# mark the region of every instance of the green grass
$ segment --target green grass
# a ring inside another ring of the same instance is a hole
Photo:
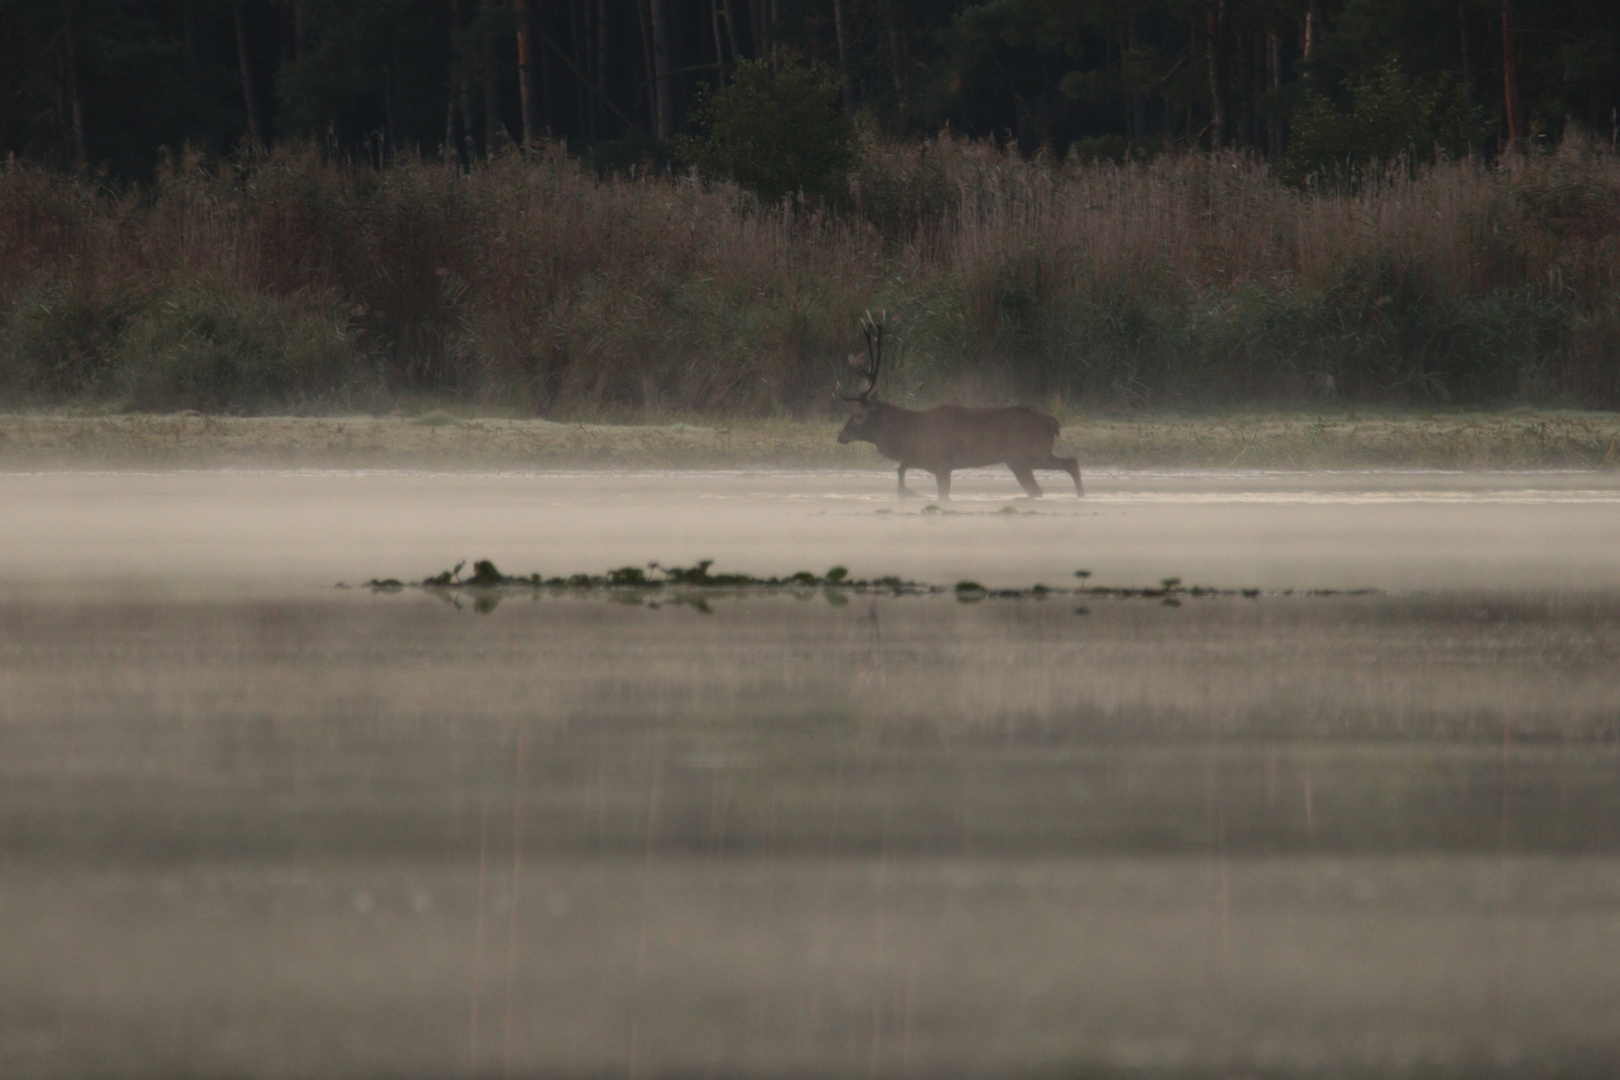
[[[871,447],[835,443],[836,422],[736,419],[725,423],[636,425],[576,424],[439,412],[413,417],[224,417],[194,412],[174,414],[0,414],[0,467],[224,466],[490,468],[891,468]],[[1518,410],[1336,412],[1256,412],[1181,416],[1065,414],[1060,442],[1079,456],[1083,467],[1340,468],[1620,468],[1620,414]]]

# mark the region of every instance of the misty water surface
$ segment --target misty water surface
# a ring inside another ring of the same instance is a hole
[[[1090,568],[1103,583],[1132,584],[1172,575],[1214,586],[1419,588],[1620,588],[1614,541],[1620,521],[1620,474],[1579,472],[1128,473],[1088,470],[1085,501],[1058,492],[1028,504],[1004,469],[961,473],[950,516],[919,513],[932,500],[897,502],[891,473],[472,473],[293,471],[0,473],[1,590],[33,583],[292,590],[381,576],[426,576],[465,558],[491,558],[509,572],[567,574],[655,560],[683,564],[707,557],[730,569],[766,575],[845,564],[861,575],[899,574],[949,582],[967,577],[1005,585],[1060,584],[1077,568]]]
[[[12,939],[0,959],[0,1072],[7,1076],[655,1076],[1151,1074],[1555,1075],[1620,1062],[1620,571],[1613,556],[1620,484],[1595,474],[1087,474],[1089,498],[1022,502],[1009,475],[969,474],[949,515],[893,501],[889,474],[463,474],[261,473],[1,475],[0,911]],[[714,591],[698,606],[528,590],[486,597],[333,588],[378,576],[419,577],[479,556],[549,577],[659,560],[776,575],[843,564],[860,574],[1011,585],[1158,582],[1261,588],[1256,598],[983,600],[832,594],[814,587],[760,596]]]

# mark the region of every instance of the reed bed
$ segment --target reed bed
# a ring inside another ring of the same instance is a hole
[[[1279,403],[1615,405],[1620,399],[1620,159],[1574,146],[1487,170],[1460,162],[1367,178],[1353,188],[1299,190],[1243,157],[1188,155],[1121,167],[1006,155],[989,145],[945,138],[920,145],[868,144],[844,201],[763,206],[737,189],[664,174],[599,177],[557,149],[503,156],[469,170],[416,158],[378,168],[329,160],[310,147],[224,162],[178,156],[149,188],[120,192],[14,161],[0,166],[0,405],[251,413],[417,412],[448,403],[509,415],[576,419],[714,416],[824,416],[860,311],[886,308],[895,333],[882,393],[902,402],[1023,400],[1062,412]]]

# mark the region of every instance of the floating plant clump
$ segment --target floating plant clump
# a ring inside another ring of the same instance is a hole
[[[871,579],[852,579],[846,567],[834,566],[821,575],[805,570],[783,577],[761,577],[738,573],[710,573],[714,560],[702,560],[692,567],[664,566],[658,563],[623,567],[595,575],[579,573],[566,576],[505,575],[489,560],[474,561],[471,575],[462,576],[466,562],[416,582],[391,578],[369,580],[364,586],[374,591],[398,591],[408,588],[431,590],[543,590],[561,592],[656,592],[680,589],[698,589],[740,591],[776,591],[811,588],[836,589],[854,593],[881,593],[891,595],[927,595],[947,592],[944,587],[888,576]]]
[[[597,595],[621,602],[657,607],[667,602],[709,611],[704,595],[822,595],[837,605],[852,595],[910,597],[953,595],[962,604],[989,600],[1044,600],[1052,597],[1153,600],[1177,608],[1186,599],[1276,596],[1357,596],[1373,594],[1377,589],[1289,589],[1266,592],[1257,588],[1222,588],[1184,585],[1179,577],[1166,577],[1156,586],[1130,587],[1086,585],[1091,571],[1075,571],[1080,586],[1052,587],[1039,583],[1023,588],[992,588],[967,579],[950,586],[887,576],[867,579],[851,577],[847,567],[835,566],[820,574],[805,570],[783,577],[761,577],[740,573],[712,573],[713,560],[702,560],[692,567],[666,566],[657,563],[617,568],[604,573],[546,577],[539,573],[507,576],[491,560],[477,560],[470,575],[462,575],[467,562],[417,581],[406,582],[396,578],[372,579],[364,585],[375,593],[391,593],[415,588],[453,600],[463,595],[471,596],[478,611],[491,611],[502,596],[516,592]]]

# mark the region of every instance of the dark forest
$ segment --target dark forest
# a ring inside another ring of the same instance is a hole
[[[503,144],[558,140],[604,164],[660,159],[660,144],[690,127],[691,106],[701,86],[723,87],[744,61],[817,65],[838,82],[843,108],[893,137],[932,134],[947,126],[959,135],[1011,143],[1026,156],[1039,148],[1115,159],[1179,148],[1241,148],[1274,160],[1289,148],[1291,122],[1312,93],[1341,102],[1376,71],[1395,68],[1442,118],[1453,112],[1471,154],[1485,158],[1518,141],[1556,143],[1572,126],[1612,144],[1620,95],[1620,20],[1605,0],[743,0],[6,0],[0,7],[0,150],[137,178],[149,174],[161,147],[222,150],[310,138],[356,153],[486,154]]]

